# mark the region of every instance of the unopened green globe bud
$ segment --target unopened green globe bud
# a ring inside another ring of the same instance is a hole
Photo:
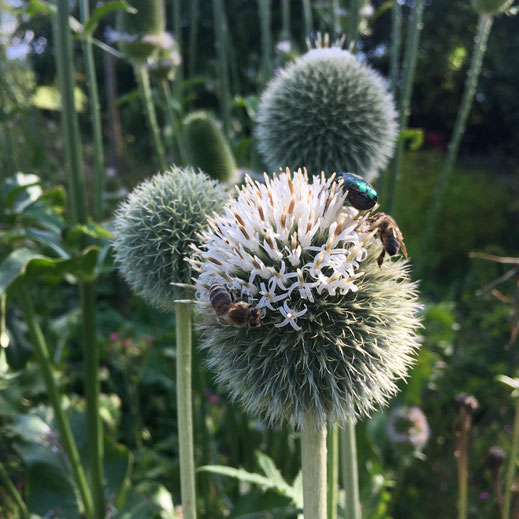
[[[188,154],[191,165],[207,173],[209,176],[222,182],[227,182],[232,178],[237,168],[233,154],[227,141],[221,129],[214,118],[205,111],[199,111],[189,114],[184,120],[184,136]]]
[[[161,47],[159,48],[157,53],[147,64],[151,77],[159,81],[167,80],[171,81],[174,79],[176,70],[182,61],[178,46],[174,39],[171,37],[170,45],[169,48]]]
[[[340,171],[350,171],[358,174],[370,181],[376,178],[380,169],[384,168],[392,154],[397,135],[396,113],[393,99],[383,78],[370,67],[362,63],[350,52],[335,47],[314,49],[297,59],[283,70],[270,82],[262,96],[256,117],[257,125],[255,133],[258,140],[258,147],[268,166],[273,170],[287,166],[293,168],[304,167],[312,174],[319,174],[322,170],[327,174]]]
[[[479,14],[483,14],[494,15],[501,13],[507,10],[514,2],[514,0],[471,0],[472,6]]]
[[[144,61],[162,46],[157,40],[165,31],[165,7],[164,0],[127,0],[128,5],[136,10],[131,12],[123,10],[117,11],[117,40],[123,53],[130,59],[137,61]]]
[[[191,267],[185,260],[192,255],[191,245],[201,243],[198,235],[206,226],[207,216],[222,209],[228,195],[222,186],[202,173],[198,173],[189,168],[184,169],[173,167],[168,171],[156,175],[137,186],[116,212],[114,223],[115,243],[114,241],[115,259],[123,276],[135,292],[155,307],[164,310],[172,310],[179,295],[179,289],[170,283],[189,283],[191,279]]]

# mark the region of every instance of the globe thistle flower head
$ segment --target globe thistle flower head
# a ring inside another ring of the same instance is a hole
[[[362,63],[352,53],[337,47],[312,49],[281,71],[269,84],[263,94],[257,113],[255,134],[258,140],[258,148],[271,170],[287,165],[293,169],[305,166],[311,174],[318,174],[323,170],[328,172],[339,171],[352,171],[371,181],[378,176],[378,171],[386,166],[392,154],[397,135],[396,112],[393,99],[383,78],[370,67]]]
[[[191,278],[191,269],[185,259],[192,254],[191,243],[199,243],[198,233],[205,227],[207,214],[221,210],[228,196],[226,192],[218,182],[211,180],[204,174],[188,168],[184,169],[173,167],[168,171],[158,174],[137,186],[116,212],[114,223],[115,241],[113,245],[115,253],[115,260],[123,276],[135,292],[155,307],[164,310],[173,310],[175,299],[180,295],[179,288],[170,283],[188,283]]]
[[[422,410],[417,406],[403,406],[394,408],[391,412],[387,428],[389,440],[394,444],[404,446],[409,446],[416,450],[421,450],[427,443],[430,436],[430,430],[428,422]]]
[[[416,330],[419,326],[416,285],[409,280],[409,265],[405,260],[387,261],[380,269],[376,262],[381,247],[365,216],[346,204],[342,182],[315,176],[311,179],[300,171],[292,176],[288,170],[260,185],[248,178],[235,199],[228,201],[222,214],[209,220],[209,228],[202,232],[202,242],[190,264],[198,271],[196,298],[203,304],[211,306],[210,289],[217,283],[261,313],[261,324],[257,327],[238,327],[216,315],[212,308],[204,312],[202,347],[207,350],[208,366],[214,370],[218,382],[251,413],[271,422],[286,422],[301,427],[304,413],[312,412],[320,425],[327,420],[344,424],[346,419],[367,415],[397,391],[396,381],[405,377],[418,344]]]

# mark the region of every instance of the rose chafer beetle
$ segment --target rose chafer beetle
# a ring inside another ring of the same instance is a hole
[[[344,185],[348,192],[346,199],[355,208],[362,211],[368,210],[375,206],[378,200],[378,194],[372,186],[361,177],[353,173],[339,172],[338,175],[338,179],[343,179]]]

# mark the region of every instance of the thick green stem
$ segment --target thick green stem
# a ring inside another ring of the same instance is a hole
[[[327,519],[337,519],[338,488],[339,460],[339,434],[337,425],[330,425],[327,440],[327,485],[328,489],[327,496],[327,509],[328,507]]]
[[[224,3],[220,0],[213,0],[213,13],[215,33],[215,42],[218,61],[219,73],[219,98],[221,115],[225,133],[228,137],[231,125],[230,104],[229,69],[226,50],[225,23]]]
[[[361,4],[361,0],[350,0],[349,6],[348,27],[348,39],[350,51],[354,53],[356,51],[356,47],[359,37],[360,10]]]
[[[16,487],[11,480],[3,464],[0,461],[0,482],[4,487],[4,488],[11,496],[20,510],[21,516],[24,519],[30,519],[30,514],[26,505]]]
[[[157,161],[160,168],[163,172],[167,169],[164,148],[162,142],[161,136],[154,105],[152,95],[148,70],[144,64],[136,63],[134,68],[144,106],[146,118],[151,132]]]
[[[199,22],[199,0],[191,0],[190,5],[190,21],[189,44],[189,57],[188,68],[189,78],[193,78],[195,74],[196,63],[197,43],[198,32]]]
[[[401,31],[402,23],[402,9],[400,3],[396,0],[393,1],[391,16],[391,36],[390,59],[390,71],[391,89],[396,101],[397,95],[400,66]]]
[[[173,17],[173,32],[178,46],[178,50],[181,56],[183,55],[183,47],[181,27],[182,8],[182,4],[181,0],[174,0],[172,13]],[[181,62],[176,69],[174,81],[174,97],[180,101],[183,97],[183,78],[184,76],[183,63]]]
[[[307,38],[311,39],[313,28],[313,23],[311,3],[310,0],[303,0],[303,10],[305,26],[306,34]]]
[[[59,0],[57,12],[55,19],[54,28],[56,59],[60,88],[62,109],[62,120],[65,143],[65,150],[69,174],[71,207],[70,216],[73,223],[86,224],[88,219],[88,212],[84,176],[82,162],[82,153],[78,122],[74,101],[73,59],[69,23],[69,5],[68,0]]]
[[[258,0],[258,11],[261,29],[262,64],[261,84],[263,84],[271,78],[272,74],[272,45],[271,22],[271,0]]]
[[[460,417],[460,424],[458,444],[455,452],[455,456],[457,461],[458,481],[458,519],[466,519],[467,515],[468,478],[467,470],[468,460],[468,451],[469,437],[471,425],[471,414],[465,410],[462,410]]]
[[[282,12],[282,23],[281,40],[291,40],[290,25],[290,0],[282,0],[282,6],[281,4]]]
[[[173,108],[173,101],[171,95],[171,91],[167,80],[161,80],[160,86],[165,100],[166,108],[166,112],[171,126],[179,156],[178,162],[173,155],[173,162],[180,166],[187,165],[188,159],[184,144],[184,142],[180,124]]]
[[[332,42],[336,40],[340,32],[340,26],[338,20],[338,15],[340,7],[339,4],[339,0],[329,0],[330,22],[330,34]]]
[[[95,182],[95,209],[94,214],[97,221],[101,221],[103,214],[103,198],[105,178],[104,160],[99,97],[95,68],[93,52],[93,46],[89,37],[83,41],[83,51],[85,59],[85,66],[89,99],[89,107],[92,130],[92,137],[94,148]],[[89,7],[88,0],[80,0],[80,11],[81,21],[84,25],[89,17]]]
[[[512,498],[512,489],[515,471],[518,460],[519,448],[519,398],[517,398],[515,412],[514,422],[512,434],[512,442],[509,460],[508,461],[505,480],[505,491],[503,509],[503,519],[511,519],[510,511]]]
[[[79,288],[81,309],[83,320],[83,342],[84,376],[86,399],[87,431],[90,474],[92,485],[96,515],[97,519],[103,519],[105,515],[104,477],[103,458],[104,453],[102,424],[99,409],[99,400],[100,386],[98,374],[99,370],[99,348],[96,335],[96,318],[95,309],[96,301],[95,284],[82,282]]]
[[[358,475],[357,452],[355,430],[355,426],[352,421],[348,421],[341,433],[341,459],[343,483],[345,491],[346,501],[345,505],[346,515],[347,519],[361,519],[361,513]]]
[[[70,424],[62,408],[60,397],[52,370],[51,361],[46,343],[41,329],[38,323],[30,295],[26,289],[22,289],[20,293],[22,306],[34,345],[36,356],[52,406],[62,446],[69,460],[72,470],[74,479],[83,504],[85,516],[89,519],[95,518],[92,495],[88,486],[84,470],[82,466],[77,448],[71,429]]]
[[[303,480],[303,506],[305,519],[326,519],[327,509],[326,505],[327,493],[326,481],[327,479],[327,467],[326,460],[327,456],[326,439],[326,425],[318,426],[314,415],[310,413],[305,413],[301,433],[302,474]]]
[[[423,20],[424,0],[416,0],[414,5],[412,17],[408,28],[406,46],[403,68],[403,82],[399,106],[399,113],[398,128],[400,133],[406,129],[410,113],[410,105],[415,71],[417,59],[420,34],[423,27],[422,18]],[[395,200],[397,179],[404,147],[404,142],[401,140],[398,141],[396,153],[390,165],[390,173],[387,204],[385,209],[389,214],[393,211]]]
[[[193,432],[192,403],[192,390],[191,386],[192,372],[192,339],[191,306],[186,303],[176,303],[176,327],[177,361],[176,374],[177,396],[178,430],[180,461],[181,493],[183,515],[184,519],[196,519],[196,513],[194,457]]]
[[[420,261],[422,263],[425,250],[429,243],[447,183],[449,177],[452,170],[458,154],[460,143],[465,131],[467,119],[471,108],[480,72],[488,38],[493,20],[490,15],[484,14],[479,17],[478,26],[471,63],[467,76],[464,90],[460,106],[454,126],[447,153],[442,169],[439,181],[435,191],[432,203],[427,214],[425,226],[422,235]]]

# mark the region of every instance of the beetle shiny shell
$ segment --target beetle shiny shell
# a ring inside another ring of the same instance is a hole
[[[348,190],[348,194],[346,198],[351,205],[355,208],[363,211],[368,210],[375,206],[378,200],[378,194],[369,183],[356,174],[341,172],[338,174],[338,178],[342,178],[346,189]]]

